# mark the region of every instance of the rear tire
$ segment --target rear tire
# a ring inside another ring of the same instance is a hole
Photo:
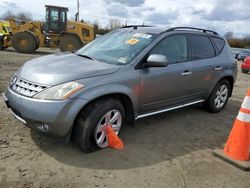
[[[13,46],[17,52],[22,53],[31,53],[35,51],[37,45],[35,40],[31,33],[27,32],[19,32],[13,36],[12,42]]]
[[[111,111],[114,110],[120,113],[121,117],[121,128],[124,123],[125,112],[123,106],[120,101],[114,98],[106,98],[98,100],[97,101],[89,105],[81,112],[80,113],[77,118],[75,124],[73,128],[73,137],[74,141],[80,149],[82,151],[87,153],[90,152],[97,150],[98,148],[102,148],[107,147],[104,143],[104,145],[98,145],[96,137],[97,135],[98,126],[106,114]],[[120,130],[121,129],[116,133],[118,134]]]
[[[249,72],[248,70],[241,69],[242,73],[246,73],[245,74]]]
[[[72,51],[80,49],[82,46],[82,42],[78,39],[79,38],[73,35],[63,35],[61,38],[59,45],[60,50],[63,52],[68,51]]]
[[[4,36],[0,36],[0,50],[4,50]]]
[[[204,106],[208,111],[213,113],[217,113],[223,110],[228,101],[230,93],[231,93],[231,87],[230,82],[224,79],[219,82],[218,82],[210,96],[207,101],[204,102]]]

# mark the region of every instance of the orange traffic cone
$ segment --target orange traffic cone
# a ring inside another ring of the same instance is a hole
[[[250,90],[248,90],[247,95],[244,100],[236,120],[235,119],[234,125],[232,129],[224,149],[225,154],[237,160],[249,160],[250,139]]]
[[[108,146],[113,148],[116,149],[123,149],[124,147],[124,145],[121,139],[119,139],[119,138],[110,125],[106,127],[107,135],[108,142]]]
[[[220,157],[231,163],[236,166],[241,168],[245,170],[250,170],[249,154],[250,150],[250,89],[249,89],[243,102],[239,112],[237,118],[234,123],[233,127],[224,148],[224,153],[219,150],[215,150],[214,153],[215,155]]]

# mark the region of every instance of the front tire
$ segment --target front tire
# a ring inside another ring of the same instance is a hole
[[[230,81],[225,80],[221,80],[215,87],[212,93],[208,99],[208,100],[204,102],[204,105],[206,109],[210,112],[215,113],[217,113],[223,110],[228,101],[230,93],[231,93],[231,86],[229,82]]]
[[[120,101],[114,98],[104,98],[106,99],[101,99],[87,106],[79,115],[74,126],[73,133],[73,137],[75,142],[80,149],[86,153],[94,151],[99,148],[104,148],[108,146],[106,137],[105,128],[107,125],[111,125],[116,134],[119,134],[121,128],[124,123],[125,112],[123,106]]]
[[[13,46],[17,52],[22,53],[33,53],[35,50],[37,45],[35,40],[31,33],[27,32],[19,32],[13,36],[12,42]]]
[[[248,74],[246,73],[250,72],[247,70],[241,69],[242,73]]]

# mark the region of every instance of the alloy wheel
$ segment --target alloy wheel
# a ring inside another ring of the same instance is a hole
[[[121,130],[122,121],[122,117],[121,113],[117,110],[114,109],[109,111],[101,118],[96,127],[95,134],[95,141],[98,147],[103,148],[107,147],[108,145],[108,141],[106,133],[106,127],[110,125],[116,134],[119,134],[120,128]]]

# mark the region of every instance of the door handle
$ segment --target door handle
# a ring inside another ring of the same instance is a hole
[[[216,71],[222,70],[222,67],[218,66],[213,69]]]
[[[192,74],[193,73],[189,71],[185,71],[180,74],[183,76],[187,76]]]

